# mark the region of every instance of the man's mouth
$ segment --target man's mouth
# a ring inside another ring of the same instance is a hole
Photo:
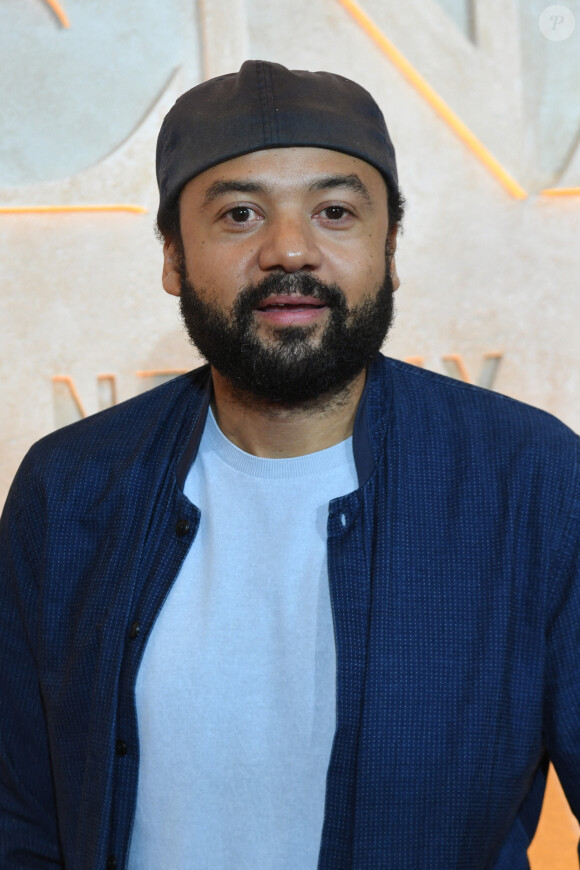
[[[257,305],[255,310],[259,313],[261,319],[280,325],[299,325],[309,323],[317,318],[328,308],[321,300],[311,296],[291,295],[269,296]]]
[[[322,301],[312,296],[294,295],[282,295],[278,296],[271,296],[257,305],[258,310],[265,310],[271,308],[277,308],[314,307],[319,308],[326,307]]]

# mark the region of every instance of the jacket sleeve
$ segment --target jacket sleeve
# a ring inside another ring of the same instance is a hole
[[[14,482],[0,522],[0,867],[4,870],[45,870],[64,866],[60,851],[47,726],[43,709],[36,654],[38,597],[43,535],[42,502],[26,482],[26,475],[21,471]]]
[[[551,574],[552,590],[547,638],[546,684],[545,697],[545,737],[548,751],[573,812],[580,822],[580,493],[579,470],[577,465],[576,474],[576,495],[570,511]]]

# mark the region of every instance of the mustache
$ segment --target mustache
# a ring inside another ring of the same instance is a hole
[[[234,306],[238,311],[252,309],[256,307],[271,295],[299,295],[312,297],[318,299],[321,303],[330,307],[346,309],[346,300],[341,289],[336,284],[327,284],[307,272],[285,273],[279,272],[268,275],[256,284],[248,285],[240,291]]]

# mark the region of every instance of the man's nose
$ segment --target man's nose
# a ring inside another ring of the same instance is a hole
[[[302,270],[314,271],[321,265],[321,252],[318,245],[314,228],[308,216],[291,216],[285,215],[269,220],[268,225],[263,230],[259,255],[259,263],[261,270],[265,272],[280,269],[290,273]]]

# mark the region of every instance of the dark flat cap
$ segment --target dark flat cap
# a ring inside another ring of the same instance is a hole
[[[157,143],[157,176],[160,193],[160,217],[190,179],[212,166],[249,152],[276,147],[311,146],[340,151],[357,157],[374,166],[382,173],[390,187],[398,187],[395,153],[382,113],[372,96],[358,84],[341,76],[326,72],[292,71],[279,64],[253,60],[244,62],[239,72],[213,78],[198,85],[182,95],[164,119]]]

